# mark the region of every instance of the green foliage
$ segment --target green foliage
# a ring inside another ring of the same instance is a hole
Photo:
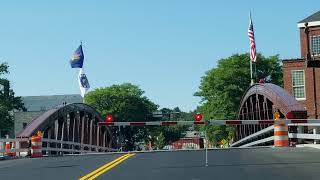
[[[115,121],[122,121],[120,122],[129,121],[143,121],[147,120],[150,114],[157,109],[157,105],[152,102],[145,96],[143,96],[144,92],[138,86],[128,83],[118,85],[113,85],[109,87],[95,89],[95,90],[88,93],[85,97],[85,102],[93,107],[97,110],[104,116],[108,114],[112,114]]]
[[[163,134],[164,138],[165,144],[169,144],[175,141],[176,141],[182,137],[184,137],[186,131],[188,130],[189,126],[179,125],[176,125],[172,126],[166,126],[154,127],[150,132],[152,137],[153,136],[157,136],[160,132]],[[179,109],[179,107],[172,108],[174,109],[164,108],[160,109],[161,113],[162,111],[163,117],[158,120],[162,121],[193,121],[194,112],[184,112]]]
[[[98,111],[104,116],[108,114],[113,115],[113,120],[118,122],[147,121],[151,121],[156,120],[150,115],[156,110],[158,106],[152,102],[145,96],[143,96],[144,92],[138,86],[128,83],[118,85],[113,85],[109,87],[95,89],[95,90],[88,93],[85,97],[85,102],[90,105]],[[135,147],[135,143],[143,141],[147,138],[147,132],[144,128],[134,127],[125,127],[121,129],[121,134],[122,138],[121,140],[125,145],[125,149],[129,150],[133,150]]]
[[[11,114],[8,112],[15,110],[21,110],[25,111],[26,109],[23,104],[21,98],[22,97],[15,97],[15,93],[14,92],[10,87],[10,82],[6,79],[2,77],[1,76],[9,73],[9,66],[5,63],[1,63],[0,65],[0,87],[1,85],[0,92],[0,130],[3,131],[10,131],[13,127],[13,118]]]
[[[153,138],[154,143],[154,147],[159,150],[160,149],[161,149],[165,146],[166,142],[165,141],[165,137],[161,131],[158,135]]]
[[[248,53],[243,54],[236,54],[224,59],[219,59],[217,68],[210,69],[202,78],[198,92],[194,95],[202,98],[202,105],[198,109],[203,115],[205,119],[236,119],[237,117],[239,105],[242,97],[250,84],[250,58]],[[260,54],[257,55],[256,71],[257,73],[256,82],[260,79],[266,78],[267,76],[271,76],[271,82],[278,85],[282,86],[282,75],[281,62],[277,54],[276,56],[265,57]],[[214,142],[217,142],[223,139],[232,139],[233,129],[232,127],[217,126],[219,127],[210,127],[207,132],[209,139]]]

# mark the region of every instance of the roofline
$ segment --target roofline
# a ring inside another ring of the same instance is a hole
[[[65,96],[82,96],[79,94],[59,94],[57,95],[38,95],[24,96],[19,96],[23,98],[30,97],[50,97]]]
[[[284,62],[295,62],[299,61],[302,62],[306,61],[306,60],[302,58],[299,58],[295,59],[285,59],[281,61]]]
[[[308,22],[308,26],[311,27],[316,26],[320,26],[320,21],[314,21],[312,22]],[[305,22],[301,22],[299,23],[298,24],[299,29],[300,28],[304,28],[305,26]]]

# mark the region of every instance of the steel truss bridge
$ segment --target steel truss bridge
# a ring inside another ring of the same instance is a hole
[[[98,126],[98,122],[103,122],[104,120],[98,112],[90,106],[85,104],[79,103],[75,103],[73,104],[68,104],[59,106],[53,109],[51,109],[45,112],[38,117],[32,120],[27,126],[27,127],[20,132],[17,137],[20,138],[29,138],[34,135],[39,131],[43,132],[43,137],[47,142],[44,141],[43,147],[45,147],[56,149],[72,149],[76,152],[83,151],[107,151],[115,146],[112,135],[111,131],[106,127]]]

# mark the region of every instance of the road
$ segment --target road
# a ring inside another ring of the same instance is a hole
[[[204,151],[185,151],[167,152],[137,153],[131,157],[97,177],[97,179],[128,180],[202,180],[222,179],[225,180],[229,179],[262,180],[290,179],[291,180],[312,179],[316,180],[320,179],[320,150],[311,148],[261,148],[210,150],[208,153],[209,161],[209,166],[205,168],[205,155]],[[101,154],[99,155],[90,155],[55,157],[50,157],[30,159],[31,158],[0,161],[0,179],[9,180],[14,179],[24,180],[33,179],[54,179],[65,180],[78,179],[91,172],[103,165],[123,155],[124,154]]]

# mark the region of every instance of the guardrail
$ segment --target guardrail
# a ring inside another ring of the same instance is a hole
[[[104,147],[93,145],[79,143],[75,142],[65,141],[50,139],[42,138],[42,149],[43,155],[45,155],[49,156],[54,154],[55,155],[62,155],[66,153],[71,154],[76,154],[74,153],[81,154],[85,153],[102,152],[117,152],[118,150],[119,149],[107,148],[109,147]],[[12,139],[8,138],[10,139],[0,139],[0,156],[18,156],[16,157],[26,156],[30,155],[30,149],[31,151],[30,142],[30,138],[20,138]],[[10,143],[11,149],[7,149],[6,146],[7,143]],[[10,153],[15,153],[15,155],[10,155]]]
[[[265,143],[270,143],[274,141],[273,130],[274,132],[274,126],[272,125],[262,130],[248,136],[230,145],[230,147],[245,147],[256,146]],[[291,139],[310,140],[320,140],[320,134],[316,134],[298,133],[288,133],[288,137]],[[311,120],[307,121],[313,123],[304,123],[305,120],[302,121],[296,120],[299,123],[292,123],[287,125],[290,126],[296,126],[296,127],[300,126],[307,127],[305,126],[312,127],[316,127],[320,126],[320,123],[318,123],[319,119],[315,124],[315,120]],[[286,123],[291,122],[288,120],[284,122]]]
[[[250,142],[255,139],[259,138],[259,136],[262,136],[268,133],[273,133],[274,129],[274,126],[273,125],[268,127],[248,136],[230,145],[231,147],[235,147],[238,146],[242,147],[242,145],[245,144],[249,143]],[[274,140],[272,138],[272,140],[265,138],[267,140],[263,141],[260,141],[260,140],[256,143],[255,143],[251,145],[256,145],[267,142],[272,141]],[[247,146],[243,146],[244,147],[249,147]]]

